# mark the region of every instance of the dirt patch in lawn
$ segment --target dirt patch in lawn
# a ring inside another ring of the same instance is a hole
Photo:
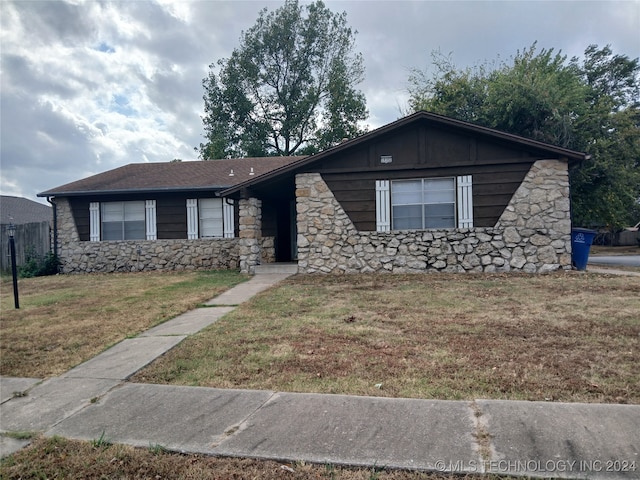
[[[1,344],[0,375],[38,378],[58,375],[98,354],[109,346],[187,311],[247,278],[236,272],[222,271],[216,272],[108,274],[102,275],[60,275],[19,280],[20,309],[14,309],[12,284],[5,279],[1,284],[0,340]]]
[[[518,274],[297,276],[247,302],[206,330],[189,339],[131,379],[138,382],[344,394],[447,399],[488,398],[590,402],[640,403],[640,278],[579,273],[561,273],[550,275],[522,275]]]

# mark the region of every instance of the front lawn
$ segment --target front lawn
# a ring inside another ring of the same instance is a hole
[[[588,402],[640,403],[640,278],[603,275],[573,272],[548,275],[519,274],[296,276],[247,302],[204,331],[190,338],[131,379],[140,382],[305,392],[446,399],[467,399],[480,398]]]
[[[59,375],[76,365],[93,357],[109,346],[187,311],[248,278],[234,271],[205,272],[62,275],[23,279],[19,280],[20,309],[15,310],[11,278],[3,278],[0,287],[0,375],[38,378]]]

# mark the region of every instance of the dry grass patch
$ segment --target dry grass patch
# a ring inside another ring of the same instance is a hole
[[[610,246],[592,245],[590,248],[590,255],[640,255],[640,246]]]
[[[271,461],[231,458],[219,458],[196,455],[184,455],[169,453],[156,445],[151,445],[148,450],[120,445],[94,445],[90,442],[71,441],[59,438],[44,438],[40,437],[30,446],[0,462],[0,479],[64,478],[83,479],[151,479],[186,478],[195,480],[214,479],[236,479],[240,478],[270,480],[292,479],[391,480],[455,480],[500,478],[495,476],[449,475],[375,469],[350,468],[327,465],[318,465],[301,463],[287,464]]]
[[[247,278],[236,272],[221,271],[216,272],[108,274],[100,275],[63,275],[25,279],[21,279],[19,285],[20,309],[14,310],[12,284],[6,280],[1,283],[0,337],[2,353],[0,357],[0,374],[9,376],[46,377],[60,374],[99,353],[109,346],[180,314],[215,296]]]
[[[481,398],[630,403],[640,402],[640,278],[576,273],[561,273],[552,275],[402,275],[294,276],[276,288],[257,296],[204,331],[186,341],[134,377],[133,381],[201,386],[402,397],[453,399]]]

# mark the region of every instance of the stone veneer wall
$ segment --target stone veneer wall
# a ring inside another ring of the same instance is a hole
[[[263,256],[263,246],[269,247],[268,242],[264,242],[261,235],[262,221],[261,200],[254,198],[241,199],[239,203],[239,244],[240,270],[242,273],[255,274],[255,266],[260,264]],[[267,251],[264,255],[268,256]]]
[[[378,272],[413,273],[428,271],[461,272],[496,272],[505,271],[544,272],[562,269],[571,270],[571,229],[568,172],[567,162],[554,160],[540,160],[533,165],[495,226],[490,228],[453,229],[417,231],[362,232],[357,230],[319,174],[299,174],[296,178],[298,237],[298,267],[300,273],[355,273]]]
[[[156,240],[102,241],[98,242],[80,241],[68,201],[63,198],[56,199],[58,220],[58,253],[61,260],[63,273],[120,272],[162,270],[187,270],[236,269],[239,265],[239,239],[233,238],[182,240]]]

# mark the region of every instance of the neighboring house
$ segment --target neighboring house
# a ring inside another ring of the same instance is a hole
[[[11,224],[18,225],[33,223],[47,222],[51,223],[53,216],[51,206],[45,205],[25,198],[12,196],[0,195],[0,224],[5,225]]]
[[[131,165],[39,194],[54,197],[65,223],[59,222],[61,255],[66,271],[107,271],[142,268],[237,268],[251,274],[260,263],[297,261],[300,273],[412,272],[435,271],[519,271],[540,272],[571,268],[571,230],[568,167],[588,157],[580,153],[425,112],[419,112],[313,156],[290,158],[243,159],[180,163],[185,178],[161,184],[147,181],[160,175],[170,178],[171,163]],[[125,189],[101,182],[100,177],[125,182]],[[161,261],[149,251],[168,252],[182,261],[178,262],[165,255]],[[210,231],[211,240],[195,232],[198,217],[200,231]],[[220,170],[203,170],[206,164],[220,165]],[[126,241],[128,231],[135,231],[136,240]],[[233,168],[238,175],[231,181],[227,173]],[[253,166],[253,176],[246,173]]]
[[[29,255],[43,256],[50,252],[51,248],[50,232],[53,218],[53,209],[49,206],[21,197],[0,195],[0,253],[0,270],[5,271],[11,268],[10,258],[6,253],[8,249],[8,227],[11,223],[16,227],[15,234],[16,262],[18,266],[23,265]]]

